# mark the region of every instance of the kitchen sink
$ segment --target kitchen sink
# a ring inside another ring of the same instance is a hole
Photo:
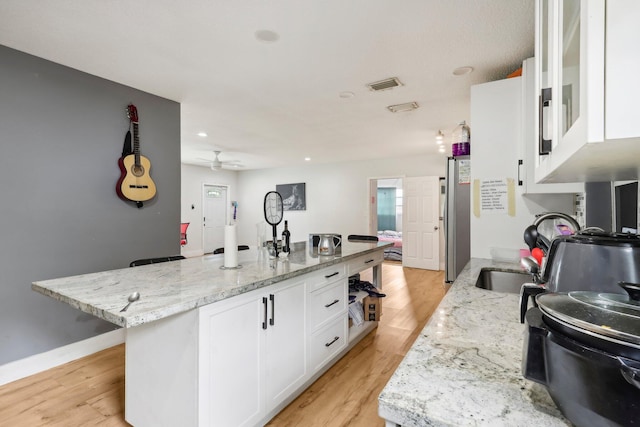
[[[483,289],[501,292],[520,294],[522,284],[532,282],[531,276],[528,274],[523,272],[503,271],[487,268],[482,268],[475,286]]]

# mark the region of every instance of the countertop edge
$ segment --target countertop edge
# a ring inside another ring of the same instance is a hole
[[[478,426],[511,425],[531,425],[531,419],[535,419],[535,426],[566,426],[570,424],[561,414],[542,385],[526,380],[521,373],[521,360],[524,326],[519,323],[519,295],[476,289],[475,284],[482,268],[505,271],[522,271],[516,262],[510,263],[474,258],[469,261],[451,287],[378,397],[378,413],[382,418],[406,427],[471,425]]]
[[[121,315],[115,306],[108,309],[98,307],[77,297],[76,298],[55,289],[51,284],[68,281],[82,281],[84,277],[88,280],[98,274],[105,276],[128,271],[143,271],[141,270],[130,270],[132,267],[102,272],[83,274],[48,280],[33,281],[31,285],[32,290],[46,296],[67,304],[75,308],[121,327],[127,328],[133,327],[181,313],[269,286],[338,264],[369,254],[381,251],[393,245],[393,242],[374,242],[377,246],[365,248],[356,252],[333,257],[322,257],[322,261],[315,264],[303,266],[297,269],[246,283],[239,286],[228,286],[211,292],[211,294],[199,296],[188,300],[183,300],[157,308],[149,309],[143,312],[136,312],[133,308]],[[169,270],[185,260],[178,260],[166,263],[152,265]],[[126,295],[121,296],[120,301],[126,301]],[[363,245],[372,245],[372,243],[363,243]],[[146,267],[133,267],[138,269]],[[224,258],[219,256],[220,261]]]

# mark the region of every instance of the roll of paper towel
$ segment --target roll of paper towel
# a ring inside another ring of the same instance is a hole
[[[224,253],[224,268],[234,268],[238,266],[238,249],[237,242],[236,225],[226,225],[225,228]]]

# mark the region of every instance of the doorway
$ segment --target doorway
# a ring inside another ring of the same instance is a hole
[[[371,202],[370,217],[370,227],[369,234],[377,236],[380,241],[393,242],[393,246],[389,248],[385,249],[384,256],[386,260],[397,261],[402,261],[403,201],[403,178],[381,178],[381,179],[370,179],[370,198]]]
[[[441,202],[439,177],[412,177],[410,178],[392,178],[370,179],[369,191],[370,195],[370,234],[378,236],[379,241],[386,241],[393,242],[393,247],[385,249],[384,255],[386,260],[402,261],[402,266],[434,270],[440,270],[440,206]]]
[[[229,208],[230,204],[229,197],[229,188],[225,185],[217,185],[203,184],[203,249],[205,254],[213,252],[217,248],[224,247],[224,228],[228,221]]]

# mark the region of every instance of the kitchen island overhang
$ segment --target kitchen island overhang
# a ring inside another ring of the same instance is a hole
[[[209,255],[162,263],[146,265],[33,282],[33,290],[119,326],[127,328],[144,324],[271,285],[298,276],[382,250],[392,244],[387,242],[344,242],[340,254],[328,257],[315,255],[307,250],[307,242],[296,242],[289,257],[271,259],[254,248],[239,253],[239,262],[243,268],[235,269],[222,269],[225,258],[221,255]],[[139,292],[141,297],[124,312],[119,311],[128,303],[128,297],[134,292]]]

